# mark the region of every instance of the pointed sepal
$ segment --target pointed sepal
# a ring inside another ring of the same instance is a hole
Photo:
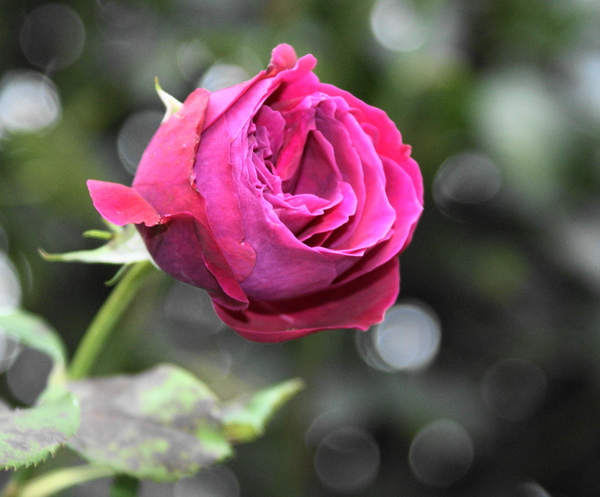
[[[162,122],[164,122],[170,117],[181,109],[183,105],[182,103],[172,96],[164,91],[160,86],[158,79],[159,78],[155,78],[155,87],[158,94],[160,98],[164,104],[166,108],[166,112]]]

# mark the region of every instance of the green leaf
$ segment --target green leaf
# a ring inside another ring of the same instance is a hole
[[[86,380],[72,383],[69,387],[81,401],[81,426],[76,435],[69,441],[69,445],[81,455],[92,463],[109,467],[119,472],[136,478],[160,481],[175,481],[182,477],[195,474],[198,470],[231,455],[231,448],[221,430],[220,413],[217,398],[205,385],[187,371],[172,365],[162,365],[138,375]]]
[[[223,408],[223,421],[225,433],[228,439],[235,442],[248,442],[263,434],[266,424],[275,412],[286,402],[304,387],[303,381],[299,379],[292,379],[261,391],[248,398],[240,399],[232,402]]]
[[[63,342],[53,329],[40,318],[19,309],[0,314],[0,332],[24,345],[40,351],[51,357],[53,366],[48,379],[48,385],[40,397],[38,405],[32,408],[12,410],[2,402],[0,409],[0,467],[14,467],[35,464],[46,458],[67,441],[76,432],[79,422],[79,410],[77,399],[64,388],[66,380],[66,352]]]
[[[40,351],[50,356],[53,362],[53,367],[49,377],[48,384],[53,385],[63,384],[66,379],[66,349],[61,339],[55,331],[44,321],[38,317],[20,310],[11,309],[8,313],[0,313],[0,332],[16,340],[22,344]]]
[[[36,464],[42,461],[57,450],[61,446],[76,432],[79,422],[79,410],[77,400],[73,394],[60,388],[53,389],[52,394],[48,394],[46,400],[37,406],[27,409],[7,410],[3,408],[0,412],[0,466],[7,468],[14,468]]]
[[[91,250],[78,251],[60,254],[49,254],[40,249],[40,253],[46,260],[67,262],[72,261],[91,263],[126,264],[138,262],[147,260],[151,260],[143,241],[134,225],[127,225],[122,228],[113,225],[110,227],[113,232],[99,231],[92,230],[85,233],[85,236],[109,240],[106,244],[98,248]]]

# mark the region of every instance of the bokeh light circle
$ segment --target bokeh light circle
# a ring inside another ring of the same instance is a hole
[[[155,110],[143,110],[135,113],[128,117],[121,127],[117,139],[117,146],[119,157],[125,169],[130,173],[135,174],[141,158],[148,144],[160,125],[165,113]]]
[[[433,195],[437,206],[443,208],[447,203],[452,202],[471,204],[481,203],[494,197],[501,188],[502,180],[500,170],[488,156],[479,153],[471,152],[463,152],[447,159],[442,165],[435,176],[433,186]]]
[[[0,373],[7,371],[12,365],[15,361],[19,354],[22,348],[19,342],[18,342],[11,337],[6,335],[2,332],[2,328],[0,326]]]
[[[379,469],[380,461],[379,449],[377,443],[369,433],[362,429],[351,427],[343,427],[331,432],[323,438],[318,447],[315,456],[315,469],[318,477],[325,486],[338,493],[355,493],[368,487],[376,477]]]
[[[61,106],[57,89],[50,79],[40,73],[33,71],[9,71],[0,81],[0,129],[15,133],[28,133],[38,132],[46,129],[57,122],[61,114]]]
[[[518,497],[551,497],[550,493],[549,493],[541,486],[535,482],[527,482],[520,485],[518,489],[519,490]]]
[[[14,397],[25,404],[31,405],[36,401],[38,397],[46,387],[47,379],[52,367],[52,362],[49,356],[35,349],[24,347],[12,365],[7,372],[7,382],[10,390]]]
[[[369,331],[370,344],[367,337],[357,336],[357,347],[362,357],[370,366],[383,371],[418,371],[424,369],[434,360],[440,347],[441,337],[441,330],[439,320],[433,311],[425,305],[416,302],[399,304],[392,307],[387,311],[383,321]]]
[[[446,487],[456,482],[465,476],[471,467],[474,457],[474,449],[471,437],[462,426],[452,420],[437,420],[424,427],[412,440],[409,452],[409,459],[411,470],[418,480],[428,485],[436,487]]]
[[[199,39],[195,39],[188,42],[182,43],[177,50],[177,60],[179,71],[186,80],[195,83],[200,75],[212,61],[214,56],[210,50]]]
[[[403,52],[415,50],[419,48],[425,43],[427,35],[426,26],[411,4],[406,0],[377,0],[373,6],[370,19],[372,32],[376,40],[383,46],[389,50]]]
[[[42,69],[51,71],[67,67],[76,61],[80,56],[83,50],[85,39],[85,30],[84,25],[80,17],[75,11],[65,4],[59,3],[51,3],[37,7],[27,16],[20,33],[20,42],[22,51],[31,64]]]
[[[500,361],[487,371],[482,384],[482,395],[488,407],[492,410],[502,419],[515,422],[522,421],[530,417],[539,407],[544,400],[547,388],[547,380],[543,372],[535,365],[529,361],[513,358]]]
[[[0,312],[5,312],[10,310],[19,306],[21,301],[21,287],[19,278],[16,270],[6,254],[0,251]]]
[[[216,63],[209,68],[201,79],[198,86],[206,89],[212,92],[229,87],[250,79],[250,76],[244,68],[238,65],[221,63]]]

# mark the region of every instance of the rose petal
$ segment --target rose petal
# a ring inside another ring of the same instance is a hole
[[[388,157],[403,167],[414,183],[418,198],[423,205],[423,180],[417,164],[414,160],[408,161],[405,159],[410,155],[411,147],[402,143],[402,138],[400,133],[394,124],[383,110],[371,106],[360,100],[349,93],[334,86],[329,84],[319,83],[319,89],[325,93],[332,96],[340,96],[348,103],[351,108],[355,109],[354,113],[358,122],[367,123],[375,127],[379,132],[379,140],[374,144],[377,154]]]
[[[273,49],[272,53],[271,60],[266,70],[266,76],[272,76],[286,69],[292,69],[297,62],[297,58],[294,48],[287,44],[280,44]]]
[[[167,217],[164,224],[149,227],[138,225],[139,230],[156,264],[164,271],[179,280],[194,286],[205,288],[214,300],[222,306],[232,309],[244,309],[248,304],[248,299],[240,286],[207,225],[190,213],[183,212]]]
[[[341,283],[350,281],[370,271],[384,263],[404,249],[409,243],[423,209],[416,194],[414,184],[406,171],[388,158],[383,158],[383,165],[387,180],[386,187],[386,193],[396,212],[396,219],[390,233],[390,238],[378,244],[364,255],[357,263],[336,279],[334,283]]]
[[[355,193],[350,184],[340,181],[339,186],[341,201],[330,204],[322,217],[305,229],[302,233],[298,234],[298,239],[311,246],[323,245],[332,233],[338,228],[346,223],[356,213],[357,203],[357,198]],[[311,238],[323,234],[324,236],[319,236],[319,241],[315,238],[311,240]]]
[[[88,180],[87,185],[95,207],[103,217],[114,224],[121,226],[128,224],[136,224],[143,223],[149,226],[157,225],[160,221],[161,217],[155,209],[136,191],[124,185],[94,180]]]
[[[193,172],[193,165],[200,138],[200,132],[202,128],[210,94],[207,90],[197,89],[186,99],[181,109],[161,125],[146,149],[142,157],[132,186],[136,189],[140,186],[152,186],[157,191],[166,191],[171,184],[179,185],[190,185],[190,176]],[[159,206],[152,204],[156,207],[167,209],[167,207]],[[152,203],[152,199],[146,198]],[[189,192],[193,193],[191,187]]]
[[[204,129],[209,127],[220,117],[242,98],[253,101],[258,95],[261,104],[278,88],[282,80],[296,80],[301,78],[310,73],[316,62],[312,55],[306,55],[299,59],[293,67],[289,67],[285,64],[279,65],[280,60],[274,67],[280,71],[276,70],[270,73],[263,71],[253,78],[237,85],[219,90],[211,94],[211,99],[208,107]],[[249,97],[246,93],[255,88],[258,83],[262,89],[254,92],[255,95]],[[258,106],[254,106],[254,113],[258,112]]]
[[[387,237],[395,219],[396,215],[388,200],[385,190],[385,178],[380,158],[376,153],[372,144],[360,130],[359,125],[342,102],[329,101],[320,105],[317,115],[317,126],[330,143],[335,143],[336,162],[342,174],[352,186],[356,194],[357,200],[356,215],[346,224],[335,232],[327,241],[327,247],[340,251],[348,250],[355,254],[361,253]],[[341,109],[336,104],[344,105]]]
[[[215,309],[220,318],[240,335],[252,341],[265,342],[280,342],[298,338],[326,329],[353,328],[365,330],[374,324],[382,321],[386,310],[395,302],[399,289],[399,264],[397,258],[393,258],[386,264],[350,283],[297,299],[273,302],[250,302],[250,306],[244,311],[231,311],[215,303]]]
[[[201,196],[206,199],[207,218],[216,240],[240,281],[245,292],[257,299],[270,297],[275,294],[284,298],[313,292],[325,288],[339,273],[337,265],[340,258],[346,258],[344,254],[323,254],[301,243],[277,217],[272,209],[265,209],[265,203],[256,194],[254,165],[248,158],[248,144],[247,129],[239,129],[240,120],[228,113],[214,122],[212,126],[203,132],[201,139],[211,147],[200,147],[194,168],[196,175],[196,186]],[[242,247],[251,249],[258,255],[249,274],[243,273],[237,265],[240,259],[239,251]],[[241,109],[246,112],[256,104],[259,97],[252,87],[235,104],[235,109]],[[262,93],[267,87],[260,81],[256,85]]]

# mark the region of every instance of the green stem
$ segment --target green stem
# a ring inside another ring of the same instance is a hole
[[[23,486],[15,495],[18,497],[47,497],[70,487],[84,483],[91,480],[112,476],[114,471],[105,467],[87,465],[68,468],[64,468],[51,471],[33,479]]]
[[[91,323],[77,349],[70,365],[69,376],[71,380],[77,380],[83,378],[89,374],[102,350],[104,345],[118,321],[126,310],[140,287],[148,275],[154,271],[153,265],[147,260],[136,264],[128,270],[117,284]]]
[[[34,468],[32,465],[28,467],[21,468],[18,470],[14,471],[8,483],[4,489],[2,493],[2,497],[13,497],[17,496],[20,489],[20,485],[27,479]]]

